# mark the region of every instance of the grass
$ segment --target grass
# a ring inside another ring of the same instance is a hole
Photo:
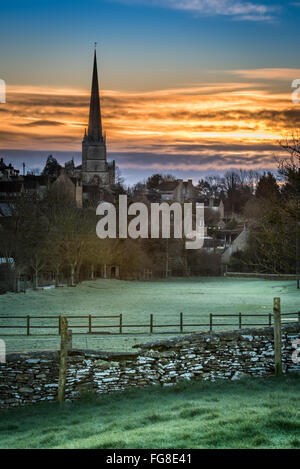
[[[151,387],[151,393],[147,388],[134,390],[102,396],[86,395],[74,403],[66,402],[60,407],[54,403],[48,403],[11,410],[0,413],[0,448],[56,448],[115,449],[168,448],[173,449],[212,448],[300,448],[300,376],[290,375],[280,379],[245,379],[238,382],[229,381],[182,383],[173,387]]]
[[[219,278],[172,279],[148,282],[134,282],[100,279],[83,283],[74,288],[53,289],[42,291],[30,291],[26,295],[10,293],[0,296],[0,321],[9,325],[16,323],[26,325],[25,320],[1,320],[1,316],[8,315],[12,317],[20,315],[42,316],[51,315],[116,315],[123,314],[123,324],[149,324],[150,313],[154,314],[154,324],[179,324],[179,313],[183,311],[185,323],[209,322],[209,313],[272,313],[273,297],[281,296],[282,312],[295,312],[299,310],[299,294],[294,281],[274,281],[257,279]],[[16,337],[16,332],[25,334],[26,329],[0,329],[0,338],[4,338],[4,334],[13,334],[5,339],[8,351],[19,350],[50,349],[59,347],[59,339],[57,335],[57,320],[32,319],[31,325],[52,324],[54,328],[49,330],[49,335],[45,337]],[[135,344],[149,339],[149,335],[137,337],[131,336],[86,336],[73,336],[74,347],[119,351],[127,351]],[[84,319],[70,321],[71,325],[87,323]],[[105,324],[118,324],[118,319],[105,320]],[[147,333],[148,329],[139,328],[135,331]],[[33,334],[41,333],[40,329],[32,329]],[[123,328],[125,332],[134,332],[134,329]],[[266,319],[256,318],[255,322],[266,321]],[[176,327],[165,328],[171,333]],[[164,337],[153,334],[152,339]],[[230,319],[238,324],[238,318]],[[188,330],[198,330],[189,326]],[[218,322],[225,322],[220,317]],[[109,329],[115,333],[117,329]]]

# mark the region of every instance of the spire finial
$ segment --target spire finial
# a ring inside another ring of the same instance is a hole
[[[94,42],[94,50],[96,51],[98,43],[96,42]]]

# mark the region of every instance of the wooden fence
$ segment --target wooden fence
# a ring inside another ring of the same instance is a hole
[[[146,324],[126,324],[124,323],[122,314],[111,316],[94,315],[78,316],[69,315],[65,316],[68,320],[70,329],[76,334],[110,334],[114,335],[119,334],[132,334],[136,335],[145,334],[178,334],[196,332],[190,328],[205,328],[212,333],[214,327],[232,327],[240,329],[244,327],[257,326],[273,326],[273,313],[248,314],[244,313],[230,314],[218,314],[210,313],[208,323],[200,323],[184,322],[184,316],[181,311],[178,323],[160,324],[154,321],[154,315],[150,313],[149,322]],[[62,315],[58,316],[0,316],[0,331],[3,336],[3,330],[8,329],[22,330],[19,334],[8,334],[11,335],[24,335],[29,336],[37,329],[39,329],[39,335],[47,335],[43,331],[48,331],[49,336],[49,329],[55,330],[58,335],[61,333]],[[296,320],[300,321],[300,312],[288,313],[281,314],[283,320]],[[266,318],[266,322],[246,322],[245,318]],[[54,324],[32,324],[37,320],[47,320],[49,319],[54,320]],[[82,319],[85,321],[80,324],[70,324],[71,319]],[[108,319],[115,320],[114,324],[103,324]],[[144,328],[143,332],[127,332],[133,329],[140,329]],[[22,324],[12,324],[16,319],[21,320]],[[74,332],[74,329],[84,329],[84,332]],[[177,328],[171,331],[162,330],[164,328]],[[229,322],[225,321],[218,322],[221,318],[229,319]],[[2,320],[9,320],[9,324],[3,324]],[[103,320],[102,324],[96,324],[95,321]]]

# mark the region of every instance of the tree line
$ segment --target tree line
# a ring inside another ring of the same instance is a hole
[[[243,209],[243,215],[250,233],[248,249],[233,256],[231,263],[231,268],[236,271],[253,271],[265,273],[290,274],[299,274],[299,260],[300,252],[299,248],[300,236],[300,138],[292,137],[280,143],[282,147],[289,154],[277,161],[278,165],[277,175],[266,173],[259,179],[255,193],[247,202]]]
[[[216,212],[207,208],[205,212],[206,224],[213,248],[211,252],[204,250],[186,251],[184,239],[123,239],[97,239],[95,228],[97,221],[94,207],[79,209],[63,187],[52,185],[42,197],[36,192],[28,192],[7,201],[11,216],[3,218],[0,227],[0,255],[9,267],[10,288],[18,292],[21,277],[31,278],[35,288],[39,287],[41,276],[52,277],[57,286],[62,277],[67,278],[70,285],[76,285],[82,277],[92,279],[101,274],[101,268],[105,265],[118,265],[122,278],[138,278],[145,271],[151,271],[156,277],[166,277],[171,273],[179,275],[219,275],[221,271],[221,256],[215,248],[221,240],[223,230],[230,230],[244,223],[250,233],[248,249],[233,255],[230,266],[231,270],[277,273],[293,273],[299,270],[300,173],[300,139],[294,138],[281,143],[289,155],[278,163],[278,173],[239,170],[229,171],[223,176],[209,176],[198,181],[197,189],[200,196],[222,198],[228,218],[222,221]],[[129,190],[125,188],[121,176],[118,180],[118,193],[128,193],[129,203],[135,199],[136,193],[145,187],[155,189],[162,181],[175,179],[172,175],[164,176],[157,173]],[[50,171],[57,165],[51,160]]]

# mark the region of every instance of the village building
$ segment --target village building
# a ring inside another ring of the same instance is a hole
[[[173,201],[182,203],[189,200],[193,200],[196,196],[196,192],[191,179],[187,181],[183,181],[182,179],[177,179],[179,180],[175,180],[167,181],[163,182],[158,186],[157,191],[160,195],[162,201]]]

